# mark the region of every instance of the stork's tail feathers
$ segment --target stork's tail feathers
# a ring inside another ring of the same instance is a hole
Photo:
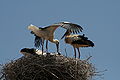
[[[90,47],[94,47],[94,43],[92,41],[88,40],[87,39],[86,44],[90,46]]]
[[[41,47],[42,43],[42,38],[37,36],[35,36],[35,40],[34,41],[35,45],[33,45],[37,48]]]
[[[71,43],[74,45],[79,45],[81,47],[94,47],[94,43],[92,41],[88,40],[76,40]]]

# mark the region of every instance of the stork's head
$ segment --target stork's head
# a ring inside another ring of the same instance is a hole
[[[30,30],[34,32],[37,30],[38,30],[40,29],[36,26],[31,24],[31,25],[28,26],[28,30]]]
[[[59,44],[59,40],[55,39],[53,40],[55,44]]]

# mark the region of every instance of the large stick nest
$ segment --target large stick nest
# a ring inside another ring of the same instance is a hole
[[[4,80],[89,80],[94,76],[95,70],[94,66],[90,63],[89,64],[88,59],[84,60],[77,59],[73,58],[67,58],[61,55],[56,55],[56,54],[54,55],[45,55],[47,56],[41,55],[34,55],[33,57],[33,55],[26,57],[24,56],[18,59],[5,64],[3,67],[2,72],[3,77],[2,75],[3,78],[4,75]]]

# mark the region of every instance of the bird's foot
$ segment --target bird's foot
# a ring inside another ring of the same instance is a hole
[[[51,54],[48,52],[46,52],[46,54]]]
[[[60,51],[59,53],[58,51],[58,55],[61,55]]]

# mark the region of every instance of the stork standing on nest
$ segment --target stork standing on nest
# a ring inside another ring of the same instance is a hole
[[[60,23],[56,23],[51,25],[44,28],[39,27],[32,25],[28,26],[28,29],[31,30],[31,34],[32,32],[35,36],[35,39],[34,44],[35,42],[35,47],[39,47],[42,46],[42,54],[43,54],[44,40],[46,40],[46,50],[48,53],[48,41],[49,41],[56,44],[58,54],[59,52],[59,40],[55,39],[54,38],[54,34],[55,30],[59,27],[61,27],[67,30],[68,32],[68,30],[72,32],[73,33],[77,33],[82,32],[83,28],[80,26],[76,24],[68,22],[58,22]]]
[[[74,54],[76,59],[76,47],[78,51],[78,57],[80,60],[80,52],[79,48],[82,47],[93,47],[94,45],[94,44],[90,39],[89,41],[87,37],[85,37],[84,33],[83,35],[79,35],[77,34],[71,35],[71,31],[68,30],[63,36],[61,39],[65,37],[65,43],[72,45],[74,49]]]

